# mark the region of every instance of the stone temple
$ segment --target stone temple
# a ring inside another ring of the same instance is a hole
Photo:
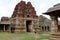
[[[51,18],[51,26],[50,31],[51,29],[51,35],[50,40],[60,40],[60,25],[57,23],[59,23],[58,18],[60,18],[60,3],[53,6],[54,7],[49,8],[47,12],[43,14],[49,15]]]
[[[0,23],[0,31],[11,32],[34,32],[34,31],[38,32],[39,31],[38,20],[38,15],[37,17],[35,9],[32,5],[31,2],[27,2],[27,3],[24,1],[20,1],[16,6],[14,9],[12,16],[10,18],[8,17],[2,17]]]

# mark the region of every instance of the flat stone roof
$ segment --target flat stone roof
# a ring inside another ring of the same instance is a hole
[[[49,8],[47,12],[52,12],[53,11],[60,10],[60,3],[57,4],[53,6],[54,7]]]
[[[52,15],[60,17],[60,3],[57,4],[52,7],[48,9],[46,13],[44,13],[42,14]]]

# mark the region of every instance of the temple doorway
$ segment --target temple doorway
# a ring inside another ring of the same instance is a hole
[[[26,23],[26,32],[31,32],[31,28],[32,22],[31,20],[27,20]]]
[[[11,33],[14,33],[15,32],[15,28],[13,27],[11,27]]]

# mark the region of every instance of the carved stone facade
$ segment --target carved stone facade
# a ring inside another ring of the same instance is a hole
[[[25,3],[25,1],[22,1],[17,4],[16,7],[14,8],[14,11],[12,15],[11,18],[3,18],[1,19],[0,26],[1,24],[6,25],[5,23],[7,23],[7,25],[10,25],[8,26],[9,29],[8,30],[13,32],[34,32],[34,31],[39,31],[39,26],[38,26],[38,16],[36,14],[35,8],[32,5],[31,2],[27,2],[27,4]],[[4,21],[4,20],[10,20],[8,21],[8,24],[7,21],[5,23],[3,22],[3,23],[1,23],[2,21]],[[4,27],[2,29],[5,30],[6,28]],[[3,29],[4,28],[4,29]]]

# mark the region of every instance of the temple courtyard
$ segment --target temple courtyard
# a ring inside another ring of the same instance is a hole
[[[50,37],[50,32],[46,32],[38,33],[34,34],[36,33],[29,33],[25,32],[17,33],[13,33],[1,32],[0,35],[0,40],[48,40]]]

